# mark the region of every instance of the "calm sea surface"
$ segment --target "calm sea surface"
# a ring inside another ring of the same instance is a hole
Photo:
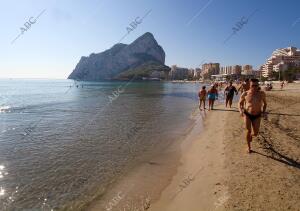
[[[186,129],[190,124],[190,115],[197,106],[197,94],[200,84],[188,83],[140,82],[75,82],[68,80],[40,80],[18,79],[8,80],[0,79],[0,210],[16,210],[33,209],[38,210],[75,209],[79,206],[90,201],[97,194],[104,193],[104,188],[125,170],[127,166],[135,164],[135,160],[155,147],[165,148],[176,139],[181,137]]]

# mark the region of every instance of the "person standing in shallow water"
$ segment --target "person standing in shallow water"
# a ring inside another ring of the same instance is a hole
[[[201,107],[202,103],[203,104],[203,108],[204,110],[206,109],[205,106],[205,102],[207,93],[206,88],[205,86],[202,86],[202,89],[198,92],[199,102],[199,109],[202,110]]]
[[[253,136],[257,136],[259,131],[261,119],[262,115],[265,115],[267,105],[265,92],[261,91],[259,88],[259,83],[258,79],[251,79],[250,85],[250,89],[242,94],[240,98],[239,104],[239,108],[241,115],[244,119],[246,127],[247,134],[246,135],[246,139],[248,147],[248,153],[252,152],[251,148],[251,144]]]
[[[212,85],[210,89],[208,90],[207,95],[209,103],[209,107],[208,110],[213,110],[214,103],[218,96],[218,92],[215,86],[216,85]]]

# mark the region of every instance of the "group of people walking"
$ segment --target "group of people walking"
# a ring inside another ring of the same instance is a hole
[[[258,135],[259,130],[260,126],[261,118],[266,115],[266,111],[267,105],[265,92],[263,92],[259,86],[259,79],[246,79],[241,85],[238,89],[234,86],[232,82],[228,83],[224,90],[225,102],[225,106],[231,108],[234,96],[241,92],[241,93],[238,105],[239,107],[239,111],[244,120],[246,129],[246,135],[247,149],[248,153],[252,153],[251,146],[252,138]],[[205,107],[206,97],[208,100],[208,110],[213,110],[215,100],[218,99],[218,87],[223,86],[215,82],[207,91],[204,85],[198,94],[199,98],[199,109],[202,110],[202,106],[205,111]]]
[[[218,99],[218,88],[221,89],[223,85],[224,84],[215,83],[214,84],[213,83],[207,92],[206,90],[206,86],[202,86],[202,88],[199,92],[198,94],[199,98],[199,109],[202,110],[202,106],[204,110],[206,109],[205,105],[206,97],[208,100],[208,104],[209,102],[208,109],[209,110],[213,110],[215,100]],[[234,94],[238,95],[238,91],[231,81],[230,81],[228,85],[229,86],[226,86],[224,90],[225,102],[226,108],[229,104],[230,109],[231,108],[233,99],[234,98]],[[241,90],[241,86],[239,90]]]
[[[203,109],[206,109],[205,105],[206,99],[207,97],[209,105],[208,110],[213,110],[214,103],[217,98],[218,100],[218,91],[215,84],[213,84],[207,92],[206,90],[206,86],[202,86],[202,88],[199,92],[198,94],[199,98],[199,109],[202,110],[201,108],[203,105]]]

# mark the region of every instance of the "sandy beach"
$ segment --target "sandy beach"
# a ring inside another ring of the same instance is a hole
[[[176,210],[180,211],[187,210],[191,211],[206,210],[300,210],[300,109],[300,84],[288,84],[282,92],[277,85],[274,90],[267,93],[269,118],[262,120],[261,131],[258,137],[253,140],[253,154],[246,154],[246,147],[244,126],[236,105],[231,109],[224,109],[224,105],[218,105],[214,111],[206,113],[203,133],[197,133],[196,128],[192,131],[194,140],[188,144],[184,142],[182,149],[181,163],[169,186],[162,192],[159,200],[152,204],[150,210],[161,211]]]
[[[205,118],[202,132],[194,128],[190,135],[195,139],[191,142],[183,142],[182,147],[182,153],[181,164],[178,169],[177,173],[173,178],[171,184],[163,191],[159,200],[151,206],[151,210],[179,211],[186,210],[205,210],[222,209],[228,197],[228,191],[224,179],[226,178],[227,172],[225,168],[225,158],[223,136],[224,138],[224,127],[227,115],[227,111],[220,114],[216,111],[211,112],[204,112],[199,115]]]
[[[254,153],[248,154],[246,148],[244,124],[237,109],[237,103],[230,109],[221,104],[217,105],[213,111],[192,112],[191,116],[197,120],[180,142],[170,145],[165,152],[147,162],[141,161],[141,165],[131,171],[115,184],[111,188],[105,196],[91,204],[88,210],[113,210],[188,211],[211,210],[299,210],[300,204],[300,112],[300,84],[290,84],[281,91],[276,84],[274,90],[267,92],[268,110],[268,118],[262,120],[261,131],[258,137],[253,140],[253,147]]]
[[[255,152],[249,155],[245,154],[246,145],[240,141],[242,137],[241,121],[238,121],[238,114],[235,114],[228,118],[228,123],[226,124],[227,130],[232,130],[232,133],[226,133],[225,140],[227,140],[225,149],[226,159],[225,164],[229,171],[231,179],[227,181],[230,197],[226,205],[227,210],[300,210],[300,109],[300,84],[289,84],[282,92],[277,85],[274,90],[267,93],[268,109],[268,117],[262,121],[260,133],[258,137],[253,140],[253,148]],[[236,127],[232,127],[235,123]]]

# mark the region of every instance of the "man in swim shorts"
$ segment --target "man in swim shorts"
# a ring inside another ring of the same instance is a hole
[[[237,96],[238,94],[238,92],[235,86],[232,85],[232,81],[230,81],[228,86],[225,88],[224,93],[224,94],[226,98],[226,104],[225,104],[227,108],[227,106],[229,102],[229,107],[231,108],[234,95],[235,92]]]
[[[266,96],[264,92],[259,89],[259,83],[258,79],[251,79],[250,85],[250,89],[242,94],[240,98],[239,104],[239,108],[241,115],[244,119],[246,127],[247,132],[246,139],[248,147],[248,153],[251,153],[251,143],[253,136],[257,136],[259,131],[261,119],[261,116],[264,115],[267,107]]]

